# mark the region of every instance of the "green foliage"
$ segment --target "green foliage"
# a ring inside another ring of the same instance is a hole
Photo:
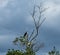
[[[27,47],[26,49],[26,53],[24,54],[29,55],[35,55],[35,51],[34,53],[33,50],[31,48]]]
[[[23,55],[23,51],[22,53],[21,51],[12,49],[12,50],[9,49],[6,55]]]
[[[19,50],[15,50],[13,49],[11,50],[9,49],[6,55],[35,55],[35,51],[34,53],[29,47],[28,49],[27,47],[26,52],[23,52]]]
[[[60,55],[59,51],[56,50],[55,46],[54,46],[52,51],[48,52],[49,55]]]

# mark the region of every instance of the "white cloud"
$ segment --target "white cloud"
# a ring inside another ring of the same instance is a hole
[[[60,8],[60,4],[57,4],[53,2],[47,2],[43,5],[46,7],[49,7],[46,12],[45,14],[50,15],[50,14],[55,16],[55,15],[59,14],[60,9],[59,11]]]
[[[47,2],[43,5],[45,5],[45,7],[49,7],[45,13],[45,15],[47,19],[46,20],[48,24],[48,25],[52,26],[50,25],[54,26],[57,25],[57,20],[59,19],[55,17],[59,17],[58,16],[60,12],[59,8],[60,10],[60,4],[57,4],[53,2]]]
[[[15,0],[0,0],[0,9],[1,9],[7,6],[10,1],[14,2],[13,1]]]
[[[5,7],[7,4],[9,0],[0,0],[0,8]]]

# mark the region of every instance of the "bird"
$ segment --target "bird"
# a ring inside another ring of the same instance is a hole
[[[24,37],[27,42],[28,38],[28,33],[26,32],[25,31],[24,36]]]
[[[24,38],[27,34],[27,33],[26,31],[24,34]]]

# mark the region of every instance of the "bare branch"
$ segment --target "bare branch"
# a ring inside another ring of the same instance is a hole
[[[33,30],[29,38],[29,41],[33,35],[35,30],[33,28]]]
[[[44,47],[44,43],[39,43],[41,44],[37,44],[34,48],[34,51],[37,52],[39,50],[41,50],[39,49]]]
[[[35,12],[36,14],[35,9],[36,9],[34,5],[32,18],[33,18],[35,26],[35,28],[37,29],[33,30],[32,34],[31,33],[30,37],[32,36],[32,38],[31,41],[35,39],[38,35],[38,32],[39,28],[45,20],[45,18],[43,19],[41,23],[40,22],[41,18],[41,14],[47,9],[41,10],[41,6],[35,6],[37,7],[38,7],[39,11],[39,17],[37,23],[35,20]],[[32,35],[33,35],[34,35],[33,37]],[[36,30],[36,33],[35,31]],[[35,33],[36,34],[34,34],[34,33]]]
[[[32,43],[32,39],[33,41],[38,35],[38,33],[36,34],[35,35],[31,40]]]
[[[32,17],[36,28],[37,26],[36,27],[37,24],[35,20],[35,16],[36,10],[35,12],[35,7],[34,5]]]
[[[45,17],[39,25],[38,28],[42,25],[46,18]]]

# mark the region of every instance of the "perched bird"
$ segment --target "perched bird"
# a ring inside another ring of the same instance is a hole
[[[24,35],[25,37],[27,34],[27,32],[25,32]]]
[[[24,38],[27,42],[28,38],[28,34],[29,33],[25,32],[23,38],[24,36]]]
[[[23,36],[25,44],[28,45],[28,41],[29,43],[28,38],[28,33],[26,31]]]

